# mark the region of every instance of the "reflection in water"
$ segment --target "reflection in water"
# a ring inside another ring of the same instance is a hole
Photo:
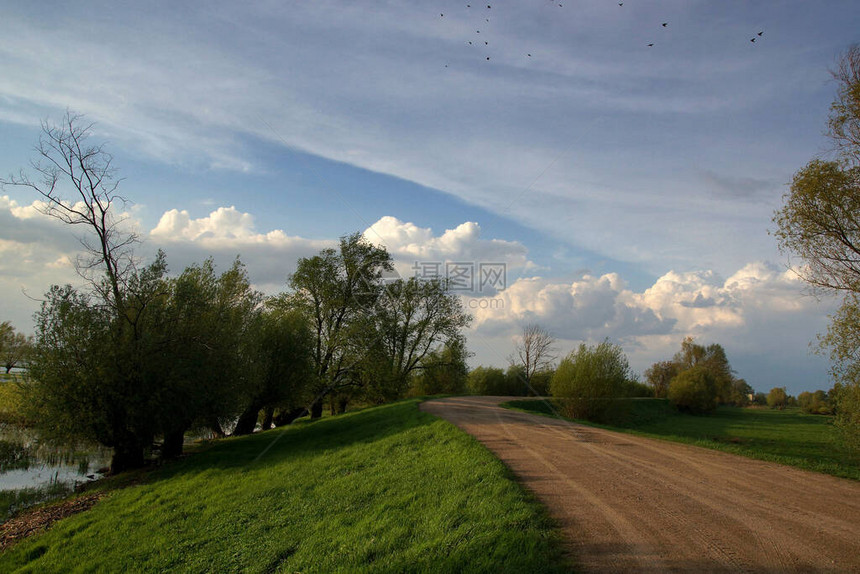
[[[69,493],[80,483],[98,479],[102,476],[98,471],[109,465],[111,452],[97,445],[77,445],[72,448],[53,445],[40,440],[33,430],[3,423],[0,427],[0,520],[21,508]]]

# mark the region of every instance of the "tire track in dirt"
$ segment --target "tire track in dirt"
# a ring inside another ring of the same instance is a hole
[[[511,469],[521,482],[544,502],[567,535],[568,549],[586,572],[860,572],[860,483],[687,445],[633,436],[500,408],[502,397],[456,397],[422,403],[422,410],[443,417],[479,439]]]

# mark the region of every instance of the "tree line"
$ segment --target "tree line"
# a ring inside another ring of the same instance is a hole
[[[69,111],[59,126],[45,122],[30,170],[0,182],[32,189],[42,197],[45,214],[87,231],[80,238],[86,253],[75,262],[78,273],[86,280],[84,287],[52,285],[36,314],[36,333],[28,359],[30,375],[23,387],[26,418],[36,422],[45,436],[65,440],[90,439],[113,449],[111,473],[141,466],[159,438],[162,458],[180,455],[187,431],[204,428],[218,435],[248,433],[291,421],[307,412],[319,418],[326,400],[341,410],[355,398],[378,403],[403,396],[421,371],[432,377],[466,362],[462,331],[472,318],[442,281],[383,280],[383,274],[394,270],[390,253],[356,233],[342,237],[338,246],[299,260],[284,292],[267,298],[253,288],[240,258],[220,274],[211,259],[189,266],[176,276],[169,275],[166,254],[160,250],[152,262],[143,265],[134,251],[139,239],[124,221],[121,210],[127,200],[120,194],[113,160],[102,144],[91,143],[92,125]]]

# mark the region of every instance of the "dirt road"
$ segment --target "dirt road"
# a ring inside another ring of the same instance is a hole
[[[631,436],[497,407],[506,399],[495,397],[460,397],[429,401],[421,405],[422,410],[446,419],[477,438],[492,451],[541,499],[564,528],[572,554],[586,572],[815,572],[860,572],[860,483],[686,445]]]

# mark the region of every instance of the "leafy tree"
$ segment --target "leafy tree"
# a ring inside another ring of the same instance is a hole
[[[26,361],[32,350],[33,340],[32,336],[26,336],[21,333],[17,333],[11,323],[7,322],[0,322],[0,364],[5,370],[7,374],[11,372],[12,368],[20,365]]]
[[[628,361],[621,347],[605,340],[594,347],[587,346],[583,343],[560,362],[552,378],[551,391],[554,397],[567,400],[563,403],[571,416],[592,419],[599,419],[604,416],[610,406],[607,400],[624,396],[625,384],[632,377]]]
[[[67,431],[88,434],[115,450],[110,469],[115,472],[144,464],[144,451],[151,442],[155,429],[153,402],[157,398],[158,374],[147,361],[155,361],[158,354],[157,338],[150,329],[160,321],[159,302],[163,295],[164,256],[160,253],[152,265],[140,270],[132,252],[138,236],[124,222],[121,210],[127,202],[118,190],[119,184],[110,154],[90,140],[92,127],[80,116],[67,112],[59,126],[43,122],[35,159],[31,163],[35,179],[22,169],[19,176],[0,181],[4,185],[22,186],[34,190],[43,200],[45,214],[86,232],[79,238],[87,254],[75,263],[79,274],[88,281],[90,294],[79,293],[69,287],[52,287],[39,314],[36,347],[31,371],[38,371],[42,378],[33,390],[57,392],[58,397],[34,396],[34,403],[49,406],[56,418],[49,422],[64,421]],[[92,337],[101,344],[92,347],[92,341],[72,341],[79,332]],[[71,420],[80,416],[83,411],[90,419],[83,427]],[[77,402],[86,410],[61,413],[62,408],[74,409]],[[95,355],[87,357],[70,354],[73,349]],[[76,381],[77,389],[65,388],[72,381]],[[86,390],[97,394],[88,396],[80,395]],[[84,364],[90,364],[94,369],[82,370]],[[64,383],[62,373],[69,377]]]
[[[834,425],[841,432],[845,445],[855,452],[860,452],[860,434],[857,430],[860,426],[860,385],[836,383],[830,393],[835,409]]]
[[[465,392],[469,372],[466,362],[468,354],[462,341],[456,339],[438,349],[427,354],[421,361],[421,369],[416,377],[414,389],[416,395],[453,394],[461,394]]]
[[[550,395],[550,389],[551,381],[555,371],[555,368],[546,368],[533,373],[530,382],[529,394],[533,393],[536,396],[540,396],[544,397]]]
[[[635,376],[625,381],[623,389],[623,396],[628,397],[639,398],[654,397],[654,388],[650,385],[641,382],[636,375]]]
[[[671,380],[680,372],[680,365],[674,361],[662,361],[654,364],[646,370],[644,374],[647,382],[653,388],[653,395],[657,398],[666,398]]]
[[[374,305],[382,289],[381,279],[384,272],[394,271],[391,258],[385,249],[371,244],[359,232],[340,239],[339,249],[325,249],[319,255],[298,260],[296,272],[289,278],[292,291],[291,304],[305,314],[312,326],[314,374],[312,391],[314,395],[310,409],[312,419],[321,416],[324,397],[340,387],[349,385],[355,378],[354,370],[361,357],[349,351],[349,330],[363,313]]]
[[[475,395],[498,396],[509,396],[517,394],[512,392],[504,370],[496,367],[489,367],[479,366],[471,371],[468,376],[467,387],[468,392]]]
[[[207,427],[223,435],[222,425],[234,421],[255,387],[256,368],[262,361],[251,350],[260,330],[259,320],[261,296],[253,290],[241,261],[237,258],[231,267],[220,275],[216,274],[213,261],[209,259],[202,264],[189,266],[177,277],[169,281],[169,296],[165,312],[170,330],[164,334],[165,348],[169,362],[164,368],[166,380],[163,391],[159,419],[164,438],[162,456],[169,457],[181,454],[184,433],[194,427]]]
[[[529,324],[523,327],[522,333],[515,345],[515,352],[511,359],[511,364],[522,365],[522,375],[527,386],[531,386],[532,380],[536,373],[550,370],[555,357],[554,339],[547,330],[536,324]]]
[[[714,384],[717,400],[721,403],[730,403],[734,378],[733,371],[730,365],[725,352],[721,345],[715,344],[704,346],[695,343],[694,338],[688,337],[682,342],[681,349],[675,356],[673,360],[678,366],[679,373],[699,365],[710,371]]]
[[[767,402],[767,395],[762,392],[756,392],[753,398],[753,404],[757,406],[766,406]]]
[[[731,385],[730,404],[741,407],[747,406],[752,403],[752,398],[754,395],[754,389],[743,379],[737,378],[732,381]]]
[[[811,414],[817,414],[826,415],[833,414],[833,409],[830,403],[830,399],[825,391],[821,390],[817,390],[813,392],[803,392],[798,395],[797,400],[798,405],[804,413]]]
[[[768,406],[774,409],[784,410],[786,408],[788,401],[788,395],[785,387],[774,387],[768,392],[766,400]]]
[[[357,350],[366,358],[359,366],[372,374],[365,382],[364,387],[370,398],[378,402],[395,399],[403,395],[408,388],[412,375],[423,367],[422,362],[439,345],[455,346],[465,352],[465,346],[461,337],[461,330],[470,323],[471,317],[464,309],[460,298],[447,290],[446,284],[441,281],[422,281],[415,277],[408,280],[399,279],[387,285],[364,315],[359,317],[355,324],[358,329],[352,338]]]
[[[313,340],[308,322],[303,315],[283,304],[283,299],[276,298],[270,300],[265,311],[256,315],[249,329],[244,348],[247,359],[245,366],[247,376],[245,407],[238,420],[233,434],[247,434],[253,431],[262,410],[264,414],[261,426],[265,430],[271,427],[276,409],[291,413],[307,404],[309,399],[308,384],[313,373],[311,357]]]
[[[70,286],[50,288],[36,317],[36,342],[30,364],[31,380],[25,390],[28,419],[37,421],[45,434],[64,439],[87,438],[114,449],[110,471],[117,472],[143,465],[145,452],[159,431],[159,402],[165,381],[162,369],[164,345],[161,335],[167,331],[160,309],[164,306],[164,261],[161,255],[152,265],[128,277],[128,293],[135,293],[123,305],[126,314],[118,318],[114,308],[105,304],[99,295],[80,292]]]
[[[860,410],[852,412],[860,403],[851,399],[855,392],[860,395],[860,369],[857,358],[860,354],[860,325],[858,308],[860,292],[860,221],[857,216],[860,211],[860,46],[854,45],[844,53],[833,75],[837,84],[837,91],[828,122],[828,135],[833,143],[834,156],[830,159],[814,159],[794,175],[789,191],[783,198],[783,206],[774,214],[775,234],[781,251],[797,258],[789,266],[818,293],[828,293],[842,296],[842,306],[832,318],[827,333],[821,340],[821,348],[830,350],[833,377],[845,390],[834,397],[843,436],[851,444],[860,444]]]
[[[695,414],[706,414],[714,410],[717,405],[717,385],[716,378],[711,370],[703,365],[696,365],[683,371],[673,378],[669,386],[667,395],[669,399],[679,410]]]

